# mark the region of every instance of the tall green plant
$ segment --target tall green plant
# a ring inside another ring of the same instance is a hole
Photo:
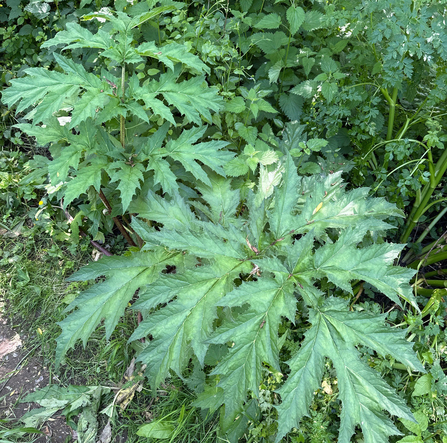
[[[131,225],[145,243],[141,250],[124,257],[108,257],[77,272],[71,279],[77,281],[105,276],[105,280],[82,293],[66,310],[73,312],[61,322],[62,332],[58,340],[57,361],[80,339],[85,343],[102,318],[109,337],[131,299],[133,308],[142,312],[144,319],[129,340],[135,341],[145,337],[147,342],[138,359],[147,365],[146,373],[154,390],[168,377],[171,371],[183,376],[191,361],[207,381],[199,384],[197,405],[213,411],[221,407],[221,428],[235,441],[247,421],[248,408],[255,407],[264,368],[275,373],[283,372],[286,380],[278,391],[282,402],[276,406],[278,417],[276,442],[299,424],[320,385],[325,361],[330,358],[336,370],[342,408],[339,442],[349,442],[356,426],[361,426],[366,442],[387,442],[388,436],[400,433],[383,411],[410,420],[415,420],[404,402],[361,357],[357,345],[366,346],[383,356],[391,355],[411,370],[424,371],[402,330],[385,326],[385,316],[349,311],[348,301],[352,279],[367,281],[399,306],[403,300],[416,306],[408,281],[414,272],[391,265],[403,246],[389,243],[373,243],[374,233],[392,227],[383,220],[391,215],[402,216],[401,212],[384,200],[367,198],[368,189],[345,191],[339,173],[324,177],[299,178],[292,157],[287,154],[282,159],[282,182],[268,198],[258,189],[241,207],[240,192],[232,189],[229,180],[214,174],[210,177],[211,185],[199,184],[200,198],[187,201],[178,196],[166,200],[151,192],[131,203],[130,210],[140,215]],[[286,322],[306,325],[307,332],[297,351],[288,360],[281,348],[288,331]],[[334,288],[329,293],[321,290],[324,281]],[[152,228],[145,220],[156,220],[162,227]]]
[[[132,16],[119,12],[97,13],[83,18],[100,20],[107,23],[95,35],[76,23],[68,23],[66,29],[44,43],[43,47],[61,46],[63,51],[82,49],[97,50],[98,70],[89,73],[83,66],[55,51],[56,69],[32,68],[25,70],[27,77],[11,80],[11,86],[2,93],[2,101],[11,106],[17,103],[17,112],[26,112],[23,118],[33,123],[21,123],[15,126],[35,138],[40,145],[49,145],[53,159],[47,162],[50,183],[48,188],[51,193],[63,198],[65,207],[85,193],[91,202],[82,209],[93,222],[92,233],[97,235],[103,208],[109,213],[130,244],[135,244],[117,216],[124,215],[139,188],[162,188],[163,192],[173,195],[179,189],[178,178],[211,184],[202,165],[224,175],[222,167],[235,155],[222,149],[228,143],[216,140],[204,141],[206,128],[203,123],[212,123],[212,113],[221,109],[222,101],[215,88],[208,87],[204,75],[209,70],[198,57],[189,52],[185,46],[175,43],[160,46],[152,42],[137,44],[133,36],[142,24],[161,14],[173,10],[172,6],[163,6]],[[136,72],[136,66],[146,63],[147,59],[154,60],[155,66],[163,68],[164,72],[154,68]]]

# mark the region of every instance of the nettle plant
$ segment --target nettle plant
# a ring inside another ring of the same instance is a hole
[[[84,16],[85,20],[96,19],[105,23],[95,34],[76,23],[67,23],[66,29],[44,43],[43,47],[61,46],[63,51],[80,50],[96,56],[97,70],[91,73],[68,57],[55,53],[56,68],[52,70],[39,67],[25,70],[27,76],[12,80],[11,86],[2,93],[2,99],[9,107],[17,103],[17,112],[30,111],[22,118],[33,123],[21,123],[15,126],[38,141],[43,146],[49,144],[53,160],[37,159],[41,174],[49,174],[49,193],[63,199],[64,207],[87,194],[89,203],[81,206],[81,211],[72,223],[73,230],[86,215],[93,222],[89,232],[101,239],[100,226],[111,227],[104,218],[103,211],[107,211],[130,244],[135,245],[118,217],[125,214],[132,199],[140,189],[161,189],[172,196],[179,188],[178,178],[190,183],[196,180],[211,185],[203,166],[225,176],[222,166],[235,156],[227,150],[222,150],[228,143],[224,141],[214,140],[205,141],[206,123],[212,123],[212,113],[222,109],[223,99],[217,94],[217,88],[209,87],[204,76],[210,69],[184,46],[173,42],[160,47],[152,41],[138,44],[136,36],[141,25],[161,14],[173,10],[173,6],[161,6],[134,16],[121,12],[115,14],[109,11]],[[188,187],[181,184],[181,192],[189,193]]]
[[[137,215],[131,225],[144,242],[144,246],[121,257],[106,257],[85,267],[70,278],[75,281],[102,279],[77,297],[66,309],[72,313],[60,323],[62,332],[58,340],[57,363],[63,361],[64,355],[80,339],[85,343],[102,320],[109,338],[126,308],[140,311],[144,318],[128,341],[146,339],[138,358],[146,367],[146,373],[154,390],[173,372],[182,377],[193,377],[198,396],[195,405],[214,411],[221,408],[221,429],[235,441],[242,435],[256,404],[265,369],[286,379],[276,394],[277,442],[300,423],[321,384],[326,361],[330,359],[337,374],[339,397],[342,403],[339,442],[349,442],[357,425],[361,426],[366,442],[387,442],[388,436],[400,433],[383,409],[395,416],[415,421],[403,400],[363,358],[358,346],[366,346],[379,354],[402,362],[409,370],[424,371],[403,330],[386,326],[386,316],[349,310],[349,296],[353,279],[368,282],[401,307],[401,299],[416,306],[408,281],[414,271],[392,265],[404,245],[373,241],[378,232],[393,227],[384,221],[388,216],[402,216],[401,211],[381,198],[368,198],[368,188],[361,188],[345,192],[340,173],[299,178],[293,158],[285,153],[281,159],[283,168],[281,182],[267,198],[261,188],[250,192],[247,202],[241,202],[239,190],[232,189],[230,180],[210,172],[211,185],[197,184],[198,198],[186,200],[177,194],[172,198],[163,198],[150,191],[131,203],[130,210]],[[301,324],[307,331],[296,353],[287,358],[281,348],[294,324]],[[322,286],[334,289],[323,293]]]

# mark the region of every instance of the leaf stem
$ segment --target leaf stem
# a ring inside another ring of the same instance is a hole
[[[136,244],[129,235],[128,233],[122,224],[118,217],[112,217],[113,220],[115,224],[130,246],[137,246]],[[99,195],[99,196],[106,207],[107,211],[111,216],[112,212],[112,208],[102,190],[100,190]]]
[[[123,148],[124,150],[125,148],[125,117],[122,115],[120,115],[120,142]],[[121,77],[121,85],[122,93],[121,102],[124,103],[125,99],[125,63],[123,63]]]

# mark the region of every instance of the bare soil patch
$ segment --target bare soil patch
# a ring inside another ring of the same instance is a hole
[[[23,350],[21,337],[8,324],[6,319],[1,316],[1,304],[0,307],[0,418],[18,419],[30,410],[39,406],[33,403],[20,403],[20,400],[28,394],[49,384],[49,371],[36,357],[30,357],[31,351]],[[72,441],[72,430],[66,425],[64,417],[54,416],[51,420],[45,423],[41,430],[44,434],[37,439],[35,443],[45,443],[49,442],[64,443]]]

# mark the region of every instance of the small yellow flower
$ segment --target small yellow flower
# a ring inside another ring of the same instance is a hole
[[[36,221],[40,220],[36,217],[36,219],[35,217]]]
[[[43,335],[43,330],[42,332],[41,328],[37,328],[37,333],[38,331],[39,335]]]
[[[43,201],[39,201],[38,205],[39,203],[39,206],[41,206],[45,203]]]

